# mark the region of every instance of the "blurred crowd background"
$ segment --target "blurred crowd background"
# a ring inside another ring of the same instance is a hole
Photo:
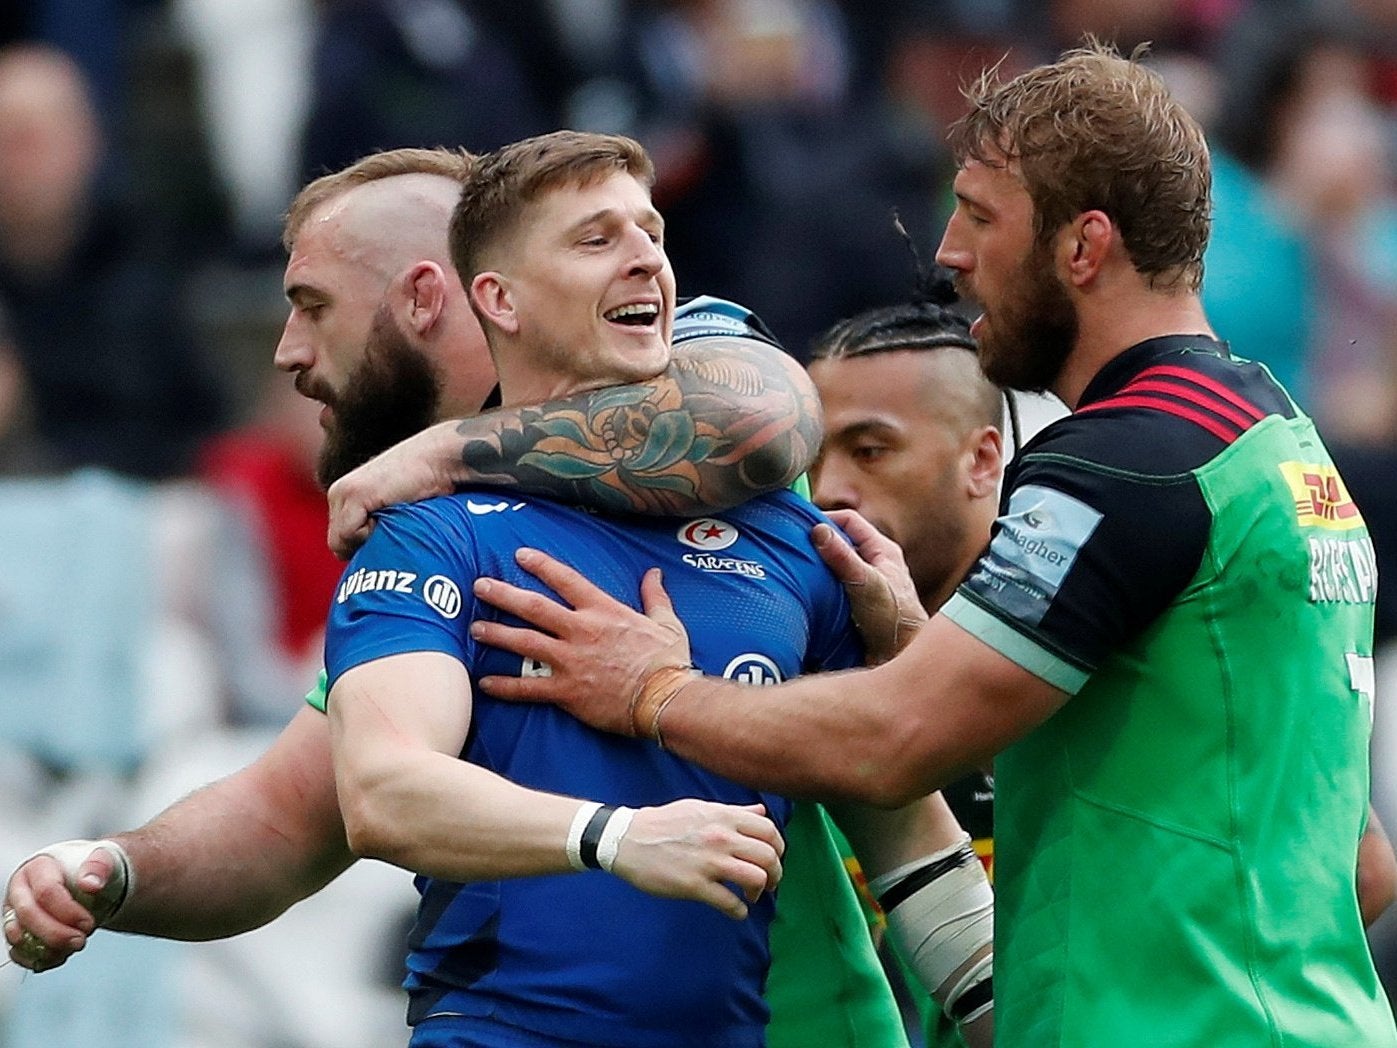
[[[1397,0],[324,0],[3,0],[0,36],[0,870],[49,841],[131,826],[190,789],[252,759],[298,707],[318,668],[320,627],[340,566],[324,549],[325,510],[310,473],[319,435],[315,412],[270,365],[282,320],[280,215],[302,181],[383,147],[447,144],[482,150],[560,126],[631,133],[652,150],[680,292],[726,295],[757,309],[794,355],[839,317],[904,298],[912,288],[908,253],[892,230],[893,210],[930,255],[952,201],[943,130],[961,112],[960,84],[995,62],[1009,75],[1095,33],[1128,49],[1140,43],[1210,133],[1216,206],[1203,295],[1215,327],[1239,355],[1265,361],[1318,421],[1377,539],[1381,570],[1397,576]],[[401,872],[366,864],[270,928],[230,943],[187,946],[105,936],[62,972],[24,979],[13,966],[0,973],[0,1046],[107,1044],[193,1046],[348,1046],[402,1043],[397,953],[414,895]],[[1397,734],[1383,701],[1397,693],[1397,585],[1381,589],[1375,805],[1397,827]],[[1372,937],[1388,986],[1397,988],[1397,918],[1380,922]]]

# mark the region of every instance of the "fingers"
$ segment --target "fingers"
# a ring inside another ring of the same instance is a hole
[[[516,553],[516,562],[548,586],[574,608],[595,604],[621,607],[620,603],[573,568],[538,550],[529,548],[521,548]]]
[[[476,681],[480,690],[491,697],[507,700],[546,703],[559,703],[567,697],[558,681],[550,677],[524,677],[486,676]]]
[[[781,853],[784,846],[776,826],[764,814],[762,805],[736,806],[690,799],[638,811],[622,842],[613,871],[651,894],[702,901],[736,920],[746,918],[749,906],[778,885],[782,875]]]
[[[778,857],[784,856],[785,841],[775,823],[766,817],[766,806],[758,802],[743,806],[743,810],[751,812],[760,817],[756,822],[749,822],[741,827],[744,833],[750,836],[758,838],[766,842],[775,852]]]
[[[329,510],[329,521],[327,539],[331,551],[342,560],[348,560],[362,543],[366,540],[373,526],[373,521],[370,515],[371,507],[363,496],[358,492],[356,482],[357,470],[334,482],[327,491],[327,499]]]
[[[356,507],[354,511],[347,510],[339,515],[332,514],[328,534],[328,543],[331,550],[340,560],[348,561],[371,534],[375,521],[370,515]]]
[[[881,534],[868,520],[855,510],[849,509],[835,509],[827,512],[827,516],[847,534],[851,542],[856,544]]]
[[[563,635],[574,616],[573,610],[544,595],[494,578],[477,578],[472,587],[474,595],[484,602],[552,634]]]
[[[844,586],[858,586],[866,583],[871,569],[859,556],[853,547],[830,526],[823,523],[815,526],[811,533],[812,542],[820,556],[837,580]]]
[[[61,865],[49,856],[39,856],[22,866],[11,879],[4,903],[4,937],[14,962],[35,972],[48,970],[63,964],[70,955],[83,949],[96,924],[92,916],[74,896],[66,883]],[[112,874],[109,861],[107,870],[94,869],[92,873],[100,878],[99,889]]]
[[[101,848],[94,848],[91,853],[78,868],[74,881],[77,888],[83,892],[94,895],[107,885],[116,870],[116,861],[109,851]]]
[[[532,628],[513,626],[491,620],[479,619],[471,623],[469,631],[473,639],[479,643],[509,651],[522,656],[553,664],[551,660],[557,657],[558,642],[553,638]],[[508,584],[483,579],[477,581],[477,586],[488,582],[488,592],[492,593]],[[515,612],[521,619],[526,616]],[[546,602],[548,598],[540,598]]]
[[[900,564],[904,559],[903,551],[897,543],[882,532],[855,510],[832,510],[829,515],[844,531],[860,556],[867,562],[876,566],[882,558],[890,558]]]

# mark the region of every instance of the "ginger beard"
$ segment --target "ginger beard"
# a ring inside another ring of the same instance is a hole
[[[332,412],[317,463],[317,481],[324,487],[395,444],[423,430],[437,420],[442,387],[434,366],[421,351],[411,344],[384,303],[375,313],[362,358],[339,391],[308,380],[303,372],[297,379],[298,392],[329,405]]]
[[[1078,337],[1079,323],[1075,308],[1066,290],[1054,272],[1051,251],[1047,243],[1036,240],[1033,249],[1025,259],[1017,279],[1011,283],[1012,291],[988,313],[989,322],[976,332],[981,366],[986,376],[997,385],[1024,392],[1037,393],[1049,391],[1060,375]]]

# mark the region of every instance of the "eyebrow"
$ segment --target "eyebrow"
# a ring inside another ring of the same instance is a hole
[[[615,219],[621,215],[615,208],[603,208],[575,222],[568,230],[569,234],[579,232],[589,226],[597,223]],[[648,224],[655,227],[662,232],[665,226],[663,216],[656,210],[652,208],[647,208],[639,216],[637,223],[643,226]]]
[[[901,433],[905,428],[895,421],[882,416],[875,416],[861,418],[844,426],[842,426],[827,434],[827,439],[850,439],[882,432]]]
[[[958,201],[965,206],[974,208],[983,212],[990,213],[990,209],[980,200],[962,190],[953,190],[953,194]]]
[[[303,283],[296,283],[284,288],[284,296],[291,304],[299,306],[306,298],[324,298],[323,294],[311,285]]]

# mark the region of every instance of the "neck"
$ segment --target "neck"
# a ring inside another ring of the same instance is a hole
[[[600,383],[581,383],[565,376],[536,374],[528,375],[507,375],[502,369],[500,377],[501,404],[505,407],[516,407],[559,400],[600,387]]]
[[[498,375],[502,406],[509,407],[542,403],[563,398],[592,389],[600,388],[608,383],[600,381],[586,382],[566,373],[540,366],[539,355],[525,352],[516,344],[502,340],[493,347],[492,356],[495,370]]]
[[[1074,411],[1087,386],[1106,364],[1134,345],[1152,338],[1174,335],[1204,335],[1215,337],[1204,313],[1199,296],[1193,292],[1163,292],[1141,288],[1134,293],[1114,296],[1098,303],[1085,296],[1077,301],[1080,324],[1078,337],[1061,375],[1050,390]]]

